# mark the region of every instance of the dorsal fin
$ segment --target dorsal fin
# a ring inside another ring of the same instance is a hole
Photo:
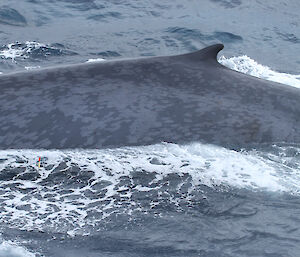
[[[186,54],[183,54],[182,57],[184,57],[194,61],[205,60],[217,60],[217,56],[220,51],[224,48],[224,45],[222,44],[216,44],[211,46],[210,46],[198,51]]]

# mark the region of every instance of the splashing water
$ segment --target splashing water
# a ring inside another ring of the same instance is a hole
[[[286,73],[282,73],[271,70],[269,67],[259,64],[248,56],[242,56],[227,58],[223,56],[220,57],[218,61],[225,66],[231,69],[256,77],[276,82],[288,85],[295,87],[300,88],[300,75],[294,75]]]
[[[25,58],[29,58],[29,56],[28,54],[34,50],[48,47],[44,44],[38,43],[39,42],[30,41],[26,41],[25,44],[17,43],[12,43],[2,47],[0,51],[0,55],[1,57],[6,59],[10,59],[13,61],[15,61],[15,59],[21,57]]]
[[[300,192],[300,148],[293,146],[271,146],[267,152],[256,150],[238,152],[211,145],[205,145],[197,143],[189,145],[164,144],[141,147],[130,147],[100,150],[18,150],[0,151],[0,183],[1,188],[0,199],[2,204],[0,221],[21,228],[36,228],[41,230],[45,228],[56,231],[68,231],[69,236],[75,234],[79,231],[91,231],[91,227],[97,226],[113,214],[122,213],[129,215],[135,212],[148,212],[162,202],[167,201],[176,208],[180,208],[186,204],[192,205],[198,202],[199,193],[203,199],[206,195],[200,190],[203,186],[218,190],[228,190],[235,188],[256,191],[283,192],[297,196]],[[143,194],[150,195],[149,201],[139,200]],[[39,156],[44,160],[39,169],[37,163]]]
[[[24,43],[18,43],[20,42],[12,43],[8,44],[1,47],[0,48],[0,57],[4,59],[10,59],[14,62],[17,62],[17,59],[27,59],[31,57],[31,58],[35,59],[40,58],[44,58],[51,55],[55,56],[68,55],[75,55],[75,53],[68,50],[65,50],[63,45],[59,44],[55,44],[51,45],[49,44],[45,44],[33,41],[27,41]]]

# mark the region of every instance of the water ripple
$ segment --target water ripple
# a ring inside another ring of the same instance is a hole
[[[0,23],[8,25],[19,26],[26,26],[27,24],[27,22],[24,16],[20,14],[17,10],[13,9],[8,6],[3,6],[1,7],[0,8]]]

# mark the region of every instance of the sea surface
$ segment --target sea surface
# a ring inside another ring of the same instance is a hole
[[[144,146],[96,150],[68,149],[13,149],[0,151],[0,257],[82,257],[205,256],[266,256],[275,257],[300,256],[300,144],[262,144],[250,149],[232,150],[217,146],[194,142],[188,145],[166,143]],[[147,56],[174,55],[195,51],[215,43],[223,43],[225,47],[218,57],[220,63],[232,69],[261,78],[300,88],[300,2],[296,0],[249,1],[243,0],[162,0],[0,0],[0,75],[58,65]]]

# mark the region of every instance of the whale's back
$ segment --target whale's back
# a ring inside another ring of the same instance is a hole
[[[14,148],[96,148],[130,145],[143,145],[157,143],[163,141],[182,143],[197,141],[222,145],[241,146],[251,143],[272,142],[300,142],[300,136],[297,130],[300,125],[300,95],[299,90],[283,85],[251,77],[231,70],[219,64],[216,60],[217,53],[222,49],[223,45],[215,45],[197,52],[176,56],[160,57],[91,63],[46,69],[0,76],[1,93],[0,98],[0,145],[1,149]]]

